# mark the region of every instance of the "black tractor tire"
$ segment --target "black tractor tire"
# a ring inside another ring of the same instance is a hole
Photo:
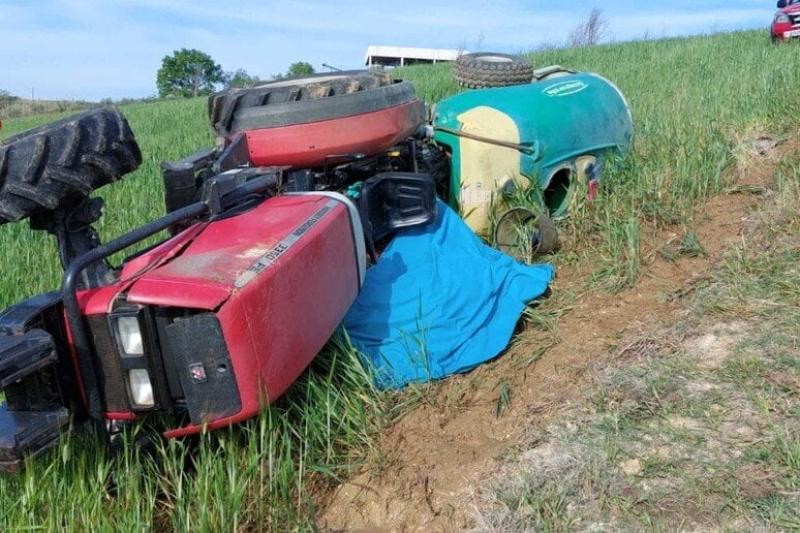
[[[250,88],[233,88],[213,94],[208,98],[208,114],[213,133],[219,137],[227,137],[236,132],[334,119],[383,109],[404,103],[416,98],[413,86],[406,82],[394,82],[389,72],[343,71],[280,79]]]
[[[81,113],[0,141],[0,224],[19,221],[34,215],[40,215],[66,206],[88,196],[93,191],[136,169],[142,162],[140,149],[125,117],[113,107],[104,107]]]
[[[461,55],[454,63],[453,70],[456,81],[460,86],[474,89],[500,87],[530,83],[533,77],[533,66],[529,61],[521,56],[487,52]]]

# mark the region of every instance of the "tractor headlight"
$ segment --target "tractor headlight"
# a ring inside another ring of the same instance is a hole
[[[116,318],[116,327],[122,356],[140,356],[144,354],[144,346],[141,327],[137,316],[121,316]]]
[[[153,386],[147,369],[131,369],[128,374],[129,389],[133,403],[141,407],[153,407],[155,403],[154,398]]]
[[[779,11],[775,14],[774,18],[774,22],[777,23],[788,23],[790,22],[789,17],[787,14]]]

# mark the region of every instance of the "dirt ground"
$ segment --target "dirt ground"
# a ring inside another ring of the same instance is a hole
[[[642,252],[649,262],[636,286],[613,295],[599,288],[586,288],[585,275],[594,268],[583,260],[574,266],[559,268],[548,308],[562,311],[552,332],[534,328],[522,334],[516,343],[496,360],[466,375],[453,377],[422,390],[420,404],[382,437],[380,459],[319,502],[318,526],[324,530],[458,530],[473,526],[475,488],[488,478],[505,451],[520,439],[531,419],[543,424],[556,418],[590,385],[587,367],[592,362],[627,349],[619,342],[655,321],[669,323],[687,312],[680,300],[720,257],[726,246],[742,239],[748,212],[765,200],[761,192],[773,179],[778,155],[800,151],[800,143],[789,142],[758,156],[735,170],[738,182],[728,193],[711,199],[695,216],[690,223],[707,255],[667,261],[658,251],[678,235],[682,228],[644,230]],[[534,357],[541,345],[553,344],[540,358]],[[508,403],[498,399],[507,392]]]

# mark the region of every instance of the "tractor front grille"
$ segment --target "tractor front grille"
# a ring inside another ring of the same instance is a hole
[[[106,412],[129,412],[130,410],[124,378],[116,350],[114,338],[107,314],[86,317],[89,327],[94,348],[93,355],[96,368],[99,374],[97,377],[104,401]]]

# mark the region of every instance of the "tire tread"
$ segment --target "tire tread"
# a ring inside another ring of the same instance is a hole
[[[31,216],[54,210],[88,195],[94,190],[119,179],[142,164],[141,152],[125,117],[111,106],[88,111],[7,139],[4,144],[0,143],[0,224],[22,220]]]
[[[453,68],[454,76],[458,84],[464,87],[474,89],[500,87],[530,83],[533,77],[533,66],[528,60],[520,56],[495,53],[474,53],[460,56],[456,61]],[[497,62],[481,60],[486,56],[498,56],[508,58],[509,62]]]
[[[210,124],[214,134],[220,137],[226,137],[234,133],[233,127],[237,114],[245,110],[269,105],[320,99],[374,89],[393,84],[391,74],[366,71],[351,71],[346,72],[307,76],[294,79],[277,80],[279,85],[274,82],[246,89],[236,88],[219,92],[210,96],[207,107]]]

